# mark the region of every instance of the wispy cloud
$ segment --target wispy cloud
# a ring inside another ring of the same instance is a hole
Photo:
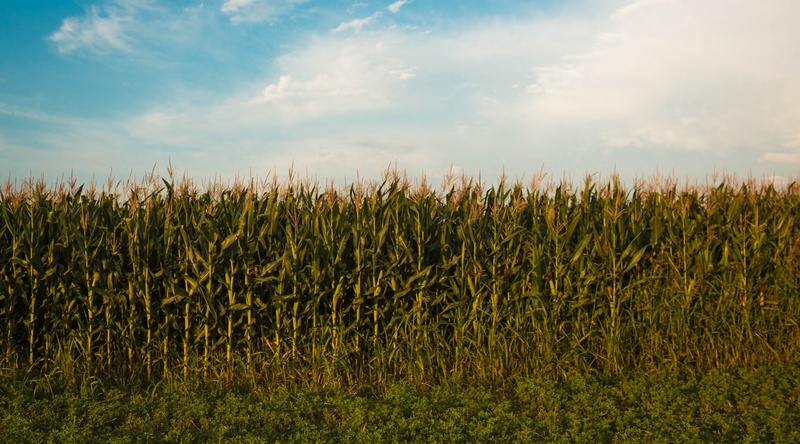
[[[763,162],[767,162],[777,164],[800,165],[800,133],[795,133],[786,137],[778,151],[771,151],[764,154],[759,160]]]
[[[411,0],[398,0],[388,6],[387,9],[388,10],[393,13],[398,13],[403,6],[409,3],[410,3]]]
[[[625,19],[635,14],[639,11],[645,11],[650,8],[655,7],[668,3],[674,3],[681,0],[637,0],[617,9],[611,16],[611,21]]]
[[[352,13],[359,9],[364,8],[369,6],[369,4],[365,2],[355,2],[348,6],[347,11],[348,13]]]
[[[48,40],[55,44],[59,53],[68,54],[80,49],[86,49],[95,53],[101,53],[113,50],[127,51],[129,47],[126,41],[125,28],[133,19],[130,9],[120,8],[113,4],[105,7],[92,6],[84,17],[69,17],[64,19],[59,29],[48,36]]]
[[[778,163],[796,165],[800,165],[800,152],[790,153],[780,153],[770,152],[765,154],[764,154],[760,160],[766,161],[774,163]]]
[[[308,0],[226,0],[221,7],[221,11],[229,16],[231,21],[235,23],[258,22],[269,22],[274,21],[281,16],[293,11],[297,5],[304,3]]]
[[[11,117],[46,122],[51,122],[55,121],[54,117],[49,115],[46,113],[39,111],[22,108],[16,105],[0,102],[0,114]]]
[[[150,169],[156,161],[164,163],[168,160],[168,155],[144,146],[138,141],[130,137],[129,132],[115,119],[91,119],[55,114],[8,104],[0,103],[0,114],[21,120],[25,128],[31,129],[24,134],[14,131],[4,134],[0,129],[0,156],[3,166],[3,173],[10,173],[11,177],[26,178],[30,171],[37,179],[40,174],[50,181],[72,173],[80,182],[87,182],[94,177],[102,180],[112,167],[121,176],[117,179],[123,179],[132,172],[137,174]]]
[[[272,83],[265,87],[258,96],[248,102],[253,106],[267,103],[294,100],[293,105],[301,107],[306,113],[297,117],[311,117],[330,111],[341,112],[356,109],[374,109],[388,106],[390,94],[394,83],[407,81],[415,77],[417,67],[393,67],[380,57],[379,48],[355,45],[342,49],[340,56],[319,67],[320,71],[307,80],[298,80],[289,75],[282,75],[276,83]]]
[[[337,33],[346,31],[351,30],[357,32],[361,31],[364,27],[369,25],[373,23],[381,16],[381,12],[377,12],[367,17],[352,20],[345,22],[340,23],[332,32]]]
[[[220,13],[205,8],[202,4],[189,7],[177,8],[171,3],[158,3],[153,0],[105,0],[88,7],[83,15],[64,18],[60,27],[47,37],[61,55],[88,54],[99,56],[119,54],[129,60],[153,62],[159,58],[173,60],[175,57],[163,57],[169,52],[195,52],[199,46],[203,51],[214,44],[213,40],[207,35],[218,31],[214,26],[214,14]]]
[[[255,0],[227,0],[221,7],[222,12],[231,13],[235,13],[247,8],[249,6],[253,4]]]
[[[416,76],[417,67],[408,63],[408,58],[395,53],[396,47],[405,45],[403,37],[383,35],[387,40],[376,43],[371,39],[335,38],[321,40],[316,44],[304,49],[287,54],[277,59],[277,66],[281,73],[278,79],[268,84],[258,94],[243,101],[233,100],[228,106],[239,106],[231,103],[241,103],[244,108],[241,113],[274,122],[302,121],[332,114],[340,115],[349,112],[392,108],[401,102],[403,85]]]

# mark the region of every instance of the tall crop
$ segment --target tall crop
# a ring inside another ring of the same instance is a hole
[[[437,192],[424,183],[414,186],[395,173],[378,182],[359,182],[342,189],[302,181],[237,183],[227,188],[214,184],[201,192],[189,181],[154,178],[100,191],[70,183],[52,188],[32,180],[17,188],[7,183],[0,197],[0,356],[5,367],[71,370],[100,377],[161,379],[169,376],[248,377],[308,384],[353,384],[405,379],[425,384],[454,376],[498,381],[517,375],[565,377],[578,372],[616,375],[627,372],[677,371],[692,372],[714,367],[795,361],[800,354],[800,193],[794,184],[783,187],[731,179],[700,189],[665,182],[627,187],[614,177],[602,184],[589,178],[578,187],[566,182],[525,186],[501,181],[492,188],[466,178]]]

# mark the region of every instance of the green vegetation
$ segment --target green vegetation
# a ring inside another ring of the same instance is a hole
[[[561,380],[572,375],[614,376],[665,372],[687,374],[718,368],[796,362],[800,346],[800,191],[793,183],[785,188],[728,181],[702,189],[657,182],[626,189],[616,178],[600,185],[589,179],[575,190],[569,183],[483,186],[465,178],[437,193],[424,184],[413,187],[395,174],[378,183],[356,183],[342,190],[296,181],[210,186],[201,193],[189,182],[155,178],[102,192],[70,184],[49,190],[43,183],[8,184],[0,196],[0,362],[1,366],[76,385],[93,380],[126,383],[200,377],[231,381],[249,379],[268,386],[346,387],[407,381],[418,386],[435,384],[455,376],[471,381],[500,382],[519,376]]]
[[[112,389],[98,390],[92,393],[36,391],[30,382],[6,378],[0,381],[0,442],[118,443],[151,442],[466,442],[505,442],[634,443],[749,442],[800,443],[800,366],[774,366],[743,371],[710,370],[701,377],[681,378],[654,375],[610,380],[579,376],[561,382],[520,378],[497,386],[442,384],[429,388],[414,388],[406,383],[391,384],[379,391],[362,386],[358,391],[245,387],[220,384],[191,384],[168,381],[144,391],[125,392]]]
[[[32,181],[0,191],[0,442],[193,442],[198,441],[285,442],[463,442],[486,441],[608,442],[799,442],[800,434],[800,191],[794,183],[783,187],[730,180],[700,189],[655,182],[627,188],[614,178],[601,185],[588,178],[578,189],[567,183],[485,186],[465,178],[439,192],[389,173],[381,183],[356,183],[341,190],[293,180],[206,187],[201,193],[191,182],[153,177],[100,191],[70,183],[53,188]]]

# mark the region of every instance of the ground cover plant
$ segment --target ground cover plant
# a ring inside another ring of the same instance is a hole
[[[266,384],[298,383],[326,387],[406,381],[423,386],[456,376],[476,381],[499,382],[519,375],[561,379],[578,374],[611,377],[630,373],[693,372],[770,363],[796,363],[800,344],[800,223],[800,193],[794,183],[783,186],[728,179],[705,187],[678,186],[665,180],[626,186],[613,177],[606,182],[509,184],[504,181],[490,187],[465,177],[436,191],[424,183],[411,186],[403,177],[388,172],[383,181],[356,183],[340,189],[291,179],[199,188],[189,181],[152,176],[139,183],[109,184],[102,190],[70,183],[51,188],[37,181],[6,187],[0,196],[0,358],[3,367],[57,377],[158,381],[170,377],[251,378]]]
[[[166,381],[145,390],[123,390],[96,383],[85,394],[78,390],[37,390],[32,381],[7,377],[0,379],[0,442],[118,443],[155,442],[360,442],[369,443],[392,442],[495,442],[636,443],[749,442],[794,443],[800,441],[800,365],[770,365],[752,369],[712,370],[690,378],[670,375],[643,375],[610,379],[577,375],[565,381],[519,378],[495,385],[451,383],[419,388],[407,383],[392,383],[381,388],[331,389],[280,386],[270,388],[248,384]]]

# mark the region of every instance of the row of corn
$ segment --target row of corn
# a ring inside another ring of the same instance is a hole
[[[358,183],[339,189],[296,181],[209,187],[200,193],[190,181],[151,180],[101,191],[70,185],[55,189],[40,182],[6,187],[0,198],[0,362],[5,368],[47,368],[67,362],[89,373],[162,378],[169,375],[248,374],[313,383],[381,381],[400,378],[428,383],[453,376],[498,380],[522,374],[561,378],[580,371],[608,375],[640,371],[696,371],[710,368],[797,360],[800,353],[800,193],[794,184],[782,187],[730,180],[702,188],[655,182],[627,187],[614,177],[601,184],[589,178],[577,187],[567,182],[524,186],[503,181],[489,188],[468,179],[437,192],[424,184],[411,186],[403,177],[388,175],[383,181]]]

